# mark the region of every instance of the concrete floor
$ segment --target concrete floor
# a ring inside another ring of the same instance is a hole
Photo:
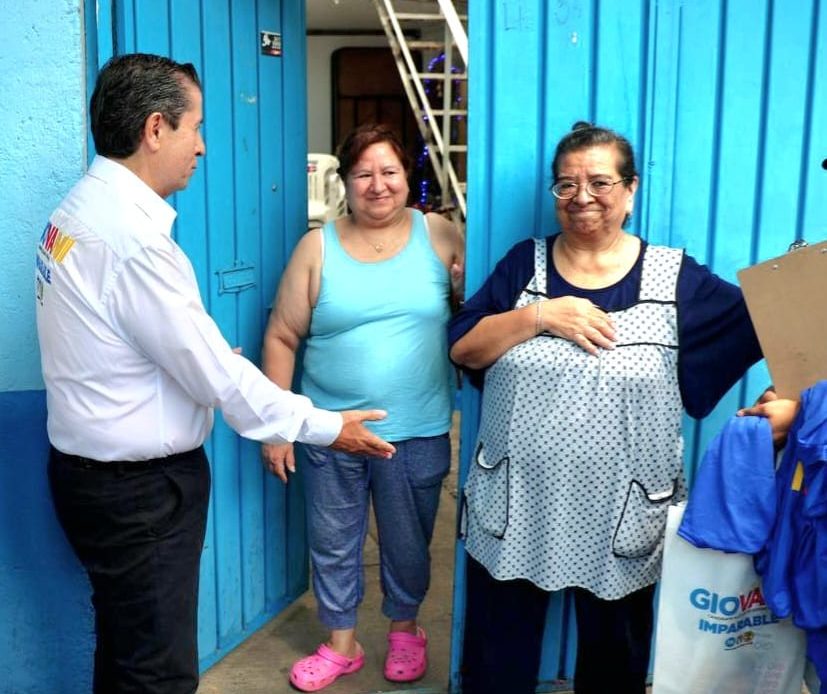
[[[366,595],[359,612],[358,637],[366,653],[366,664],[359,672],[342,677],[324,690],[325,694],[372,694],[398,692],[413,694],[443,694],[448,691],[456,509],[456,453],[458,438],[454,426],[454,459],[451,472],[444,482],[434,537],[431,547],[432,563],[431,587],[420,611],[419,622],[429,636],[429,667],[424,677],[417,682],[406,685],[388,682],[382,675],[386,646],[387,620],[380,612],[381,596],[378,573],[379,559],[375,525],[371,524],[365,548]],[[314,651],[329,636],[316,618],[316,604],[311,590],[209,670],[202,676],[198,694],[284,694],[297,692],[288,681],[288,673],[294,661]]]

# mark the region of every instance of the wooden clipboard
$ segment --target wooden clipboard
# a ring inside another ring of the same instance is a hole
[[[820,380],[827,379],[827,241],[794,249],[786,254],[739,271],[737,276],[777,393],[781,397],[799,400],[801,391]]]

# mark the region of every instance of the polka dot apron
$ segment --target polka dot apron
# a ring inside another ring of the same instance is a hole
[[[467,551],[497,579],[526,578],[547,591],[578,585],[605,599],[616,599],[655,582],[659,575],[667,506],[686,496],[682,467],[682,408],[677,373],[678,347],[676,288],[683,251],[650,245],[645,250],[638,302],[611,315],[618,337],[617,347],[593,357],[571,342],[545,333],[514,346],[486,371],[480,430],[464,492],[463,524]],[[535,239],[535,274],[514,305],[516,309],[546,298],[546,240]]]

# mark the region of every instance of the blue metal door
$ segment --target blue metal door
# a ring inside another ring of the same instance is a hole
[[[137,51],[161,54],[196,65],[204,87],[204,133],[208,152],[188,188],[171,201],[178,211],[175,236],[192,260],[205,304],[228,340],[254,362],[259,360],[263,329],[279,276],[296,240],[306,228],[306,159],[305,28],[304,2],[271,0],[117,0],[97,5],[97,40],[90,58],[90,77],[110,55]],[[213,473],[213,490],[201,570],[199,614],[199,651],[202,670],[208,667],[304,591],[307,585],[307,557],[300,489],[296,480],[286,487],[264,471],[259,458],[259,445],[236,436],[219,417],[207,447]]]
[[[642,178],[632,230],[650,241],[682,247],[723,277],[734,282],[736,270],[784,252],[791,241],[803,237],[813,242],[827,237],[827,177],[820,168],[827,151],[827,9],[821,0],[625,0],[499,0],[470,3],[469,131],[467,255],[467,290],[474,292],[506,250],[523,237],[550,233],[555,226],[549,167],[556,143],[576,120],[588,120],[623,132],[634,145]],[[550,606],[541,676],[545,690],[573,675],[575,633],[573,614],[563,595],[556,595]],[[758,365],[702,423],[686,420],[686,467],[690,479],[706,443],[742,402],[750,401],[770,382],[765,367]],[[461,480],[469,462],[479,415],[479,395],[465,388],[462,411]],[[457,557],[451,689],[458,692],[459,648],[462,636],[464,555],[460,546]]]

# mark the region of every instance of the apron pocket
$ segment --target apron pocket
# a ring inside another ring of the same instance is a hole
[[[508,524],[509,508],[509,459],[506,455],[495,461],[486,460],[483,444],[479,442],[474,458],[474,462],[464,488],[464,495],[468,511],[473,518],[477,521],[484,531],[499,539],[504,536]]]
[[[623,558],[641,558],[649,556],[658,548],[664,536],[669,505],[675,494],[677,487],[677,480],[671,481],[668,488],[648,492],[637,480],[631,480],[623,509],[612,542],[612,552],[615,556]]]

